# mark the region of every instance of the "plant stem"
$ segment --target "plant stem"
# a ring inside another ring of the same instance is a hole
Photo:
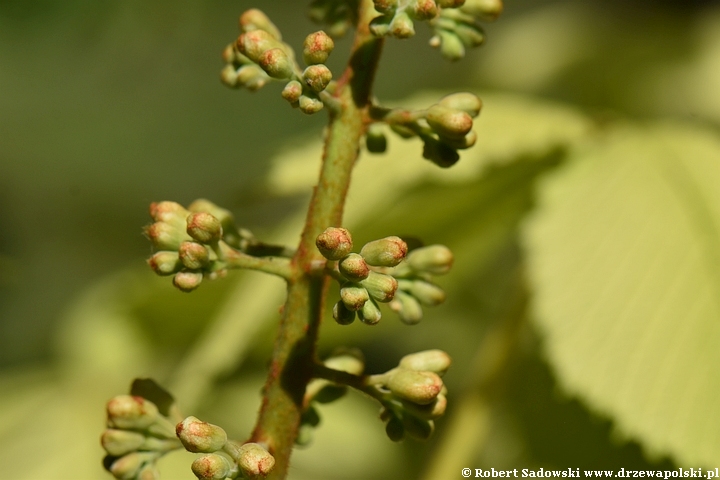
[[[325,293],[330,279],[315,274],[324,260],[315,246],[315,239],[326,227],[341,225],[346,195],[350,184],[351,173],[359,152],[359,145],[367,124],[371,89],[383,42],[368,31],[369,22],[376,14],[371,0],[362,0],[359,6],[358,23],[350,61],[338,84],[334,95],[340,107],[340,112],[331,115],[318,185],[314,190],[300,244],[291,264],[291,273],[288,282],[288,294],[275,343],[269,374],[265,385],[262,406],[251,440],[266,445],[275,458],[275,466],[268,478],[283,479],[287,475],[289,460],[299,427],[305,389],[312,376],[315,357],[315,346],[323,311]]]

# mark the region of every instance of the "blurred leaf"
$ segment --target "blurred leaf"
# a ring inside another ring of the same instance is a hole
[[[165,416],[169,416],[171,408],[175,401],[172,395],[153,380],[148,378],[137,378],[132,383],[130,391],[130,395],[137,396],[147,399],[156,405],[160,413]]]
[[[687,126],[667,124],[644,128],[618,127],[574,152],[574,162],[541,185],[541,209],[527,226],[526,237],[534,299],[534,317],[545,338],[546,352],[564,388],[585,400],[593,409],[613,417],[621,433],[640,440],[652,455],[670,454],[681,464],[689,466],[715,466],[720,458],[720,404],[716,401],[720,390],[720,229],[720,139],[716,134]]]

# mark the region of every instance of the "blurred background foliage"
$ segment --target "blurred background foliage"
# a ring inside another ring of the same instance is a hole
[[[390,368],[406,353],[427,348],[445,348],[456,361],[447,377],[451,406],[431,442],[393,444],[386,439],[374,405],[356,394],[322,409],[323,420],[312,445],[293,456],[292,479],[459,478],[459,468],[627,468],[713,467],[720,465],[719,382],[720,268],[720,4],[708,1],[517,1],[507,1],[505,15],[488,29],[488,45],[451,65],[425,45],[430,33],[422,28],[412,42],[388,42],[377,81],[377,97],[389,103],[426,105],[446,92],[462,89],[480,92],[486,106],[476,126],[480,140],[453,170],[439,171],[420,158],[420,144],[392,138],[389,154],[361,159],[348,206],[348,221],[359,243],[392,233],[450,245],[459,261],[442,283],[450,295],[446,305],[430,311],[419,327],[404,327],[389,312],[378,327],[324,325],[321,354],[340,344],[362,347],[372,372]],[[100,464],[104,401],[126,390],[133,377],[147,375],[172,388],[185,412],[222,425],[235,437],[245,438],[253,424],[282,294],[282,283],[253,273],[238,273],[184,296],[143,266],[150,246],[140,233],[150,201],[171,199],[184,204],[203,196],[234,211],[238,221],[262,238],[295,243],[317,163],[324,114],[308,117],[290,110],[272,86],[255,94],[228,91],[219,84],[220,52],[237,34],[236,17],[253,2],[182,2],[0,1],[0,452],[3,462],[19,465],[14,478],[104,479]],[[316,27],[302,16],[298,2],[274,1],[261,6],[295,46]],[[191,454],[174,454],[163,461],[165,478],[190,478]],[[337,73],[349,43],[345,38],[330,59]]]

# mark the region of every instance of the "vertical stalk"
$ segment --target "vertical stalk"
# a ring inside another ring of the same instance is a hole
[[[292,261],[292,273],[288,283],[288,293],[277,335],[260,413],[251,441],[265,443],[277,463],[268,478],[283,479],[287,475],[289,460],[299,428],[305,389],[312,375],[316,342],[329,279],[313,274],[313,265],[324,260],[315,247],[315,238],[328,226],[340,226],[352,171],[359,152],[359,145],[366,128],[372,83],[379,59],[383,41],[374,37],[368,30],[369,21],[376,15],[372,0],[361,0],[359,4],[358,23],[350,61],[338,84],[334,94],[340,106],[339,111],[331,116],[318,184],[314,189],[299,247]]]

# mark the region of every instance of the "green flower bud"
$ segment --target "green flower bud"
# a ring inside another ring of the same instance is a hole
[[[235,52],[235,48],[233,44],[228,44],[223,51],[221,56],[223,61],[227,64],[231,64],[235,62],[236,60]]]
[[[406,256],[408,249],[407,244],[400,237],[394,236],[390,236],[382,239],[372,241],[365,244],[361,249],[360,254],[369,265],[388,267],[393,267],[399,264]]]
[[[356,314],[354,310],[348,309],[342,301],[338,301],[333,308],[333,317],[338,324],[343,325],[348,325],[354,322]]]
[[[293,63],[282,48],[273,48],[263,52],[258,59],[258,64],[270,77],[278,79],[286,79],[291,77],[293,73]]]
[[[398,0],[373,0],[375,10],[381,13],[386,13],[393,12],[397,8],[398,4]]]
[[[455,149],[446,144],[433,139],[425,139],[423,147],[423,157],[431,161],[442,168],[448,168],[455,164],[459,159],[459,155]]]
[[[465,46],[474,47],[482,45],[485,40],[485,34],[481,27],[477,25],[469,23],[458,23],[454,30],[455,34],[459,37]]]
[[[345,257],[351,252],[353,247],[352,238],[348,230],[340,227],[329,227],[316,238],[316,245],[322,255],[329,260],[339,260]]]
[[[145,442],[145,435],[134,431],[114,429],[108,429],[103,432],[101,439],[101,443],[104,449],[109,455],[118,457],[137,450]]]
[[[134,480],[137,478],[140,471],[147,464],[152,462],[157,458],[158,454],[154,452],[132,452],[119,458],[112,462],[108,469],[115,478],[122,480]]]
[[[442,8],[457,8],[461,6],[465,3],[466,0],[436,0],[437,5]]]
[[[252,8],[246,11],[239,17],[239,26],[242,32],[248,32],[258,30],[262,30],[270,34],[274,38],[281,41],[281,34],[277,27],[273,23],[261,10]]]
[[[341,302],[344,304],[346,308],[352,311],[359,311],[369,299],[369,295],[368,290],[357,284],[348,283],[340,289]]]
[[[291,80],[293,81],[288,82],[281,93],[282,97],[290,103],[293,104],[299,101],[300,96],[302,95],[302,86],[300,82],[296,80]]]
[[[222,236],[222,226],[219,220],[211,214],[206,212],[196,212],[190,214],[187,218],[187,234],[200,243],[209,244],[217,242]]]
[[[241,34],[238,38],[236,44],[237,49],[255,63],[259,62],[260,57],[265,51],[276,48],[282,48],[282,44],[271,34],[264,30],[260,30],[258,29]]]
[[[177,227],[169,223],[161,222],[156,222],[145,228],[145,233],[152,243],[155,248],[159,250],[173,251],[178,249],[180,244],[184,241],[190,240],[190,238],[183,229]]]
[[[365,140],[366,140],[366,147],[369,152],[374,153],[382,153],[386,151],[387,147],[387,139],[385,135],[381,126],[377,124],[371,124],[368,129]]]
[[[392,300],[397,289],[397,280],[391,276],[384,274],[371,271],[368,277],[360,282],[360,285],[365,288],[372,298],[379,302],[388,302]]]
[[[334,41],[323,31],[319,31],[308,35],[305,39],[303,46],[303,58],[306,64],[309,65],[324,64],[334,48]]]
[[[421,280],[416,280],[411,282],[410,288],[409,292],[424,306],[435,306],[444,302],[446,297],[445,293],[441,288],[434,284]]]
[[[351,253],[338,262],[339,271],[344,277],[351,281],[358,281],[363,280],[369,276],[370,270],[367,263],[361,255],[355,253]]]
[[[401,420],[394,416],[392,416],[389,420],[386,425],[386,433],[391,441],[396,442],[403,440],[405,433],[405,429]]]
[[[318,112],[323,109],[324,105],[322,101],[318,98],[306,95],[301,95],[298,102],[298,105],[301,111],[306,114],[313,114]]]
[[[201,283],[203,279],[203,274],[199,272],[186,271],[182,271],[175,274],[173,278],[173,283],[175,287],[184,292],[189,292],[197,288]]]
[[[316,92],[320,92],[324,90],[332,79],[332,74],[328,67],[323,64],[319,64],[317,65],[311,65],[306,68],[303,73],[303,78],[310,88]]]
[[[191,468],[198,479],[206,480],[224,480],[233,474],[234,466],[230,458],[221,452],[202,455],[192,463]]]
[[[307,425],[301,424],[298,430],[297,436],[295,440],[295,444],[301,447],[307,446],[311,444],[314,438],[314,427]]]
[[[163,276],[170,275],[180,270],[182,266],[179,259],[178,252],[172,251],[159,251],[147,260],[148,264],[156,274]]]
[[[179,257],[185,267],[192,270],[196,270],[201,269],[209,264],[209,251],[205,246],[195,242],[183,242],[178,249]]]
[[[439,275],[447,273],[452,266],[453,260],[453,255],[449,248],[443,245],[432,245],[416,249],[410,252],[406,258],[407,265],[415,271],[421,273],[429,273]]]
[[[368,300],[370,301],[365,302],[361,310],[358,311],[358,316],[362,322],[368,325],[374,325],[378,323],[381,319],[381,312],[380,310],[373,300]]]
[[[423,316],[422,308],[419,302],[412,296],[401,291],[398,291],[390,304],[389,303],[390,308],[398,314],[401,321],[408,325],[413,325],[419,323]]]
[[[445,412],[447,405],[447,397],[442,393],[437,396],[435,400],[429,404],[425,405],[419,405],[412,402],[402,401],[403,407],[408,413],[421,419],[428,420],[432,420],[441,417]]]
[[[439,375],[443,375],[451,365],[451,359],[447,353],[438,349],[434,349],[415,353],[404,356],[399,362],[399,366],[408,370],[423,371],[427,371],[435,373]]]
[[[394,37],[402,39],[409,38],[415,35],[414,25],[412,20],[404,10],[402,11],[398,11],[395,15],[389,26],[390,31]]]
[[[477,139],[477,135],[474,131],[470,131],[466,136],[461,139],[454,139],[442,138],[442,143],[451,149],[460,150],[467,149],[471,147],[476,143]]]
[[[503,12],[503,4],[502,0],[466,0],[465,4],[462,6],[461,11],[462,11],[485,21],[493,21]]]
[[[465,56],[465,47],[460,38],[455,33],[442,30],[437,30],[437,36],[431,39],[431,45],[435,47],[439,46],[442,55],[447,59],[453,61],[459,60]]]
[[[429,107],[426,116],[427,121],[430,126],[438,135],[452,139],[461,139],[471,131],[473,124],[472,117],[464,111],[451,108],[438,104]]]
[[[194,200],[188,207],[188,210],[195,213],[200,212],[205,212],[209,213],[219,220],[223,229],[223,230],[232,231],[236,229],[234,216],[228,209],[223,208],[204,198]]]
[[[427,371],[418,371],[401,368],[393,371],[387,383],[387,388],[396,396],[402,399],[421,405],[425,405],[433,402],[435,398],[439,395],[443,386],[443,382],[437,374]]]
[[[221,427],[201,421],[195,417],[191,416],[176,425],[176,434],[187,451],[195,453],[211,453],[219,450],[224,446],[227,441],[227,434]]]
[[[140,472],[136,475],[136,480],[160,480],[160,473],[158,469],[152,464],[148,464],[142,468]]]
[[[340,349],[335,353],[323,362],[325,366],[337,370],[342,371],[356,375],[362,374],[364,367],[364,359],[362,353],[356,349]]]
[[[404,427],[406,432],[409,436],[418,440],[427,440],[432,434],[434,430],[434,424],[432,420],[426,420],[410,415],[404,415],[402,421]]]
[[[397,134],[402,138],[408,139],[416,136],[416,134],[413,130],[406,126],[397,124],[390,124],[390,128]]]
[[[275,459],[267,450],[257,443],[247,443],[242,446],[237,462],[239,466],[247,476],[258,475],[268,475],[273,468],[275,463]]]
[[[458,92],[446,96],[439,100],[438,104],[451,109],[463,111],[470,115],[473,118],[478,116],[482,108],[482,100],[474,94],[467,92]]]
[[[242,85],[238,81],[238,74],[236,68],[232,65],[228,64],[221,71],[220,78],[222,83],[229,87],[234,88],[238,88]]]
[[[245,65],[237,70],[237,78],[238,84],[244,86],[251,91],[255,91],[263,87],[269,81],[269,77],[258,65]]]
[[[438,13],[437,5],[434,0],[416,0],[415,4],[413,8],[413,15],[415,19],[422,20],[428,20],[434,18]]]
[[[149,212],[152,219],[157,222],[162,222],[182,228],[184,224],[185,219],[189,213],[186,209],[176,202],[166,201],[154,202],[150,204]]]
[[[121,395],[115,397],[108,402],[107,409],[108,426],[121,429],[144,430],[155,422],[159,415],[157,406],[153,403],[139,396]]]
[[[372,34],[378,37],[382,37],[387,36],[390,32],[390,26],[394,16],[389,14],[383,16],[377,17],[371,20],[369,27]]]

